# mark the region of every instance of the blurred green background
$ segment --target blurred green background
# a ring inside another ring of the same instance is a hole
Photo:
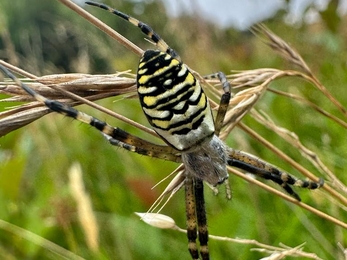
[[[100,134],[89,127],[57,114],[51,114],[0,139],[0,218],[53,242],[86,259],[189,259],[185,235],[171,230],[158,230],[141,222],[134,212],[146,212],[155,199],[165,187],[165,183],[151,191],[152,186],[176,168],[176,164],[138,155],[110,146]],[[130,69],[135,72],[139,58],[57,1],[48,0],[15,1],[5,0],[0,2],[0,58],[20,67],[36,75],[76,72],[103,74]],[[230,176],[234,200],[226,201],[222,187],[220,196],[215,196],[208,188],[205,193],[210,234],[251,239],[276,246],[280,243],[293,247],[305,243],[304,251],[316,253],[321,259],[345,259],[338,245],[347,246],[346,231],[271,194],[238,178]],[[294,68],[249,32],[226,28],[222,29],[200,16],[198,11],[193,15],[182,14],[175,18],[169,17],[161,1],[103,1],[150,24],[179,54],[183,61],[203,75],[219,71],[241,70],[270,67],[282,69]],[[336,1],[331,1],[327,9],[319,14],[321,18],[316,23],[288,25],[283,21],[287,11],[283,8],[265,23],[276,33],[298,50],[315,74],[342,104],[347,103],[346,44],[346,17],[337,16]],[[304,144],[317,153],[336,175],[346,184],[347,180],[345,172],[347,149],[346,131],[304,105],[268,92],[256,107],[264,110],[276,123],[297,133]],[[99,249],[96,253],[87,246],[86,237],[77,217],[76,206],[70,192],[68,170],[75,161],[81,163],[85,188],[90,197],[99,228]],[[61,259],[61,257],[21,235],[0,229],[0,258],[5,259]],[[297,172],[239,129],[235,129],[227,141],[228,145],[254,154],[298,176]],[[340,116],[338,112],[321,93],[308,84],[295,78],[286,78],[273,83],[270,87],[300,94],[335,115]],[[210,240],[210,251],[213,259],[260,259],[267,254],[251,251],[252,246]],[[151,46],[137,29],[104,11],[89,6],[86,9],[145,50]],[[303,201],[346,222],[346,214],[335,204],[325,198],[323,193],[296,189]],[[310,163],[273,133],[246,116],[243,121],[303,165],[321,177]],[[148,126],[136,99],[126,100],[117,97],[97,102]],[[180,227],[185,228],[184,192],[180,190],[161,212],[172,217]],[[80,109],[127,131],[148,138],[143,133],[88,107],[81,105]],[[0,103],[1,110],[14,104]]]

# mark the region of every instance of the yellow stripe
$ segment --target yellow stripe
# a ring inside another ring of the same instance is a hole
[[[170,98],[170,100],[164,104],[162,105],[166,105],[180,99],[185,93],[183,93],[179,96],[174,97],[176,93],[183,88],[190,86],[186,90],[186,92],[190,90],[192,88],[191,87],[195,87],[195,86],[200,88],[200,86],[193,85],[195,80],[193,74],[189,73],[184,81],[174,86],[172,89],[168,90],[161,94],[154,97],[152,96],[147,96],[143,97],[143,101],[147,106],[151,106],[155,105],[158,101],[163,99]],[[142,76],[138,81],[142,84],[141,82],[145,82],[151,77],[149,76]],[[162,86],[157,86],[160,87]]]
[[[158,99],[157,98],[157,97],[150,96],[146,96],[143,98],[143,102],[148,106],[152,106],[156,104]]]
[[[199,103],[197,105],[198,108],[200,109],[206,106],[206,98],[204,93],[202,93]]]
[[[146,68],[144,69],[140,69],[138,70],[138,74],[143,74],[149,69]]]
[[[152,120],[152,123],[156,125],[154,126],[160,127],[158,128],[168,129],[170,125],[170,121],[156,120]]]
[[[139,86],[138,88],[138,92],[143,95],[146,94],[151,93],[157,90],[158,88],[157,86],[149,87],[143,86]]]
[[[153,75],[143,75],[138,79],[138,83],[140,84],[144,84],[153,77],[151,76]]]

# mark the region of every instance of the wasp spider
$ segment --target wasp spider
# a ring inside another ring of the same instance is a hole
[[[199,82],[186,65],[181,62],[178,54],[147,25],[121,12],[102,4],[91,2],[85,3],[102,8],[128,21],[136,26],[154,42],[158,50],[146,50],[140,60],[137,73],[137,89],[142,108],[150,124],[161,138],[166,142],[167,146],[154,144],[135,136],[57,101],[48,99],[37,93],[19,80],[5,68],[0,65],[1,70],[12,79],[30,95],[44,104],[53,111],[60,113],[92,126],[104,134],[111,144],[139,154],[177,162],[183,162],[184,168],[188,247],[192,259],[199,259],[199,250],[202,259],[209,259],[208,240],[208,233],[203,190],[203,181],[213,186],[224,183],[228,178],[227,166],[233,166],[279,184],[288,193],[298,200],[300,200],[299,196],[292,190],[291,185],[311,189],[317,189],[323,185],[323,181],[316,182],[300,180],[249,154],[229,148],[222,142],[218,136],[223,124],[223,120],[230,100],[230,86],[223,73],[217,73],[212,77],[218,77],[222,84],[224,92],[221,99],[215,122],[214,121],[208,100]],[[196,243],[197,237],[200,244],[200,250]]]

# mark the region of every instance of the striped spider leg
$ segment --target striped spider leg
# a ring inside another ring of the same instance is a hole
[[[60,113],[92,126],[104,134],[111,144],[147,156],[183,163],[185,168],[185,192],[187,223],[187,233],[190,253],[193,259],[199,259],[199,252],[196,242],[197,236],[200,243],[200,254],[203,259],[209,259],[207,222],[205,208],[203,189],[203,181],[215,186],[227,181],[228,176],[227,165],[236,167],[277,183],[296,199],[300,200],[299,196],[293,191],[290,185],[313,189],[321,187],[323,182],[302,181],[283,172],[256,157],[241,151],[234,150],[226,146],[218,137],[230,99],[230,86],[223,73],[216,74],[222,83],[224,93],[214,122],[212,114],[208,100],[199,82],[185,64],[181,62],[179,57],[175,51],[169,47],[151,27],[129,16],[102,4],[90,2],[86,4],[97,6],[111,12],[135,25],[155,43],[159,50],[148,50],[143,53],[139,63],[137,75],[137,87],[141,106],[151,126],[167,144],[167,146],[153,144],[145,140],[135,136],[57,101],[48,99],[37,93],[20,81],[4,67],[0,65],[0,69],[26,91],[30,95],[44,104],[53,111]]]

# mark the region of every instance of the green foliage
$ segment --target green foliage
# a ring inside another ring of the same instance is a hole
[[[156,229],[143,223],[133,213],[146,211],[165,187],[165,183],[153,190],[149,188],[141,192],[141,187],[151,187],[176,168],[175,164],[141,156],[110,146],[99,133],[87,127],[56,114],[51,114],[0,139],[0,219],[34,233],[86,259],[188,259],[186,236],[178,232]],[[35,0],[29,1],[0,1],[0,16],[5,16],[0,32],[8,30],[9,36],[2,34],[0,57],[36,75],[69,72],[104,73],[137,68],[138,57],[107,37],[84,20],[56,1]],[[210,190],[205,190],[210,234],[251,239],[276,246],[280,243],[293,247],[305,243],[304,251],[316,253],[321,259],[337,259],[341,257],[337,244],[347,245],[345,230],[280,199],[241,179],[230,176],[234,199],[230,202],[225,200],[221,187],[219,196],[214,196]],[[135,9],[142,11],[137,17],[154,27],[163,38],[179,52],[185,63],[202,74],[207,74],[220,70],[227,72],[231,70],[270,67],[285,69],[289,65],[253,36],[230,29],[223,31],[210,24],[188,17],[170,19],[166,16],[163,6],[157,2],[130,2],[122,1],[116,8],[133,15]],[[324,21],[331,30],[327,30],[322,24],[294,28],[286,25],[277,17],[268,23],[271,28],[299,51],[317,76],[342,104],[347,104],[346,84],[346,36],[343,31],[347,22]],[[345,172],[347,145],[346,132],[330,120],[317,114],[305,105],[272,93],[267,93],[257,107],[262,109],[278,124],[298,134],[304,144],[317,153],[342,181],[347,182]],[[85,190],[89,194],[100,231],[99,250],[95,252],[88,246],[84,232],[78,219],[76,205],[70,191],[68,172],[73,162],[79,162],[82,166]],[[61,259],[62,257],[51,252],[46,245],[39,244],[33,239],[25,239],[22,235],[3,229],[0,233],[0,256],[4,259]],[[230,146],[252,153],[296,175],[296,171],[236,127],[227,141]],[[272,88],[300,94],[336,116],[340,113],[313,86],[299,79],[290,78],[276,81]],[[236,255],[240,259],[257,259],[264,257],[263,253],[251,251],[254,246],[215,241],[210,241],[210,249],[213,259],[225,259]],[[142,48],[150,48],[143,35],[130,25],[97,9],[88,8],[89,11]],[[247,115],[243,121],[303,165],[321,176],[294,148],[288,149],[288,144]],[[326,201],[321,193],[296,189],[304,201],[346,222],[346,216],[336,204]],[[146,123],[137,100],[119,100],[107,99],[100,103],[136,121]],[[165,206],[162,213],[172,217],[180,227],[185,227],[184,196],[182,190]],[[109,123],[135,134],[145,136],[141,132],[111,118],[106,118]],[[101,119],[105,119],[105,115],[84,106],[79,108]],[[14,45],[14,51],[10,52],[6,39]]]

